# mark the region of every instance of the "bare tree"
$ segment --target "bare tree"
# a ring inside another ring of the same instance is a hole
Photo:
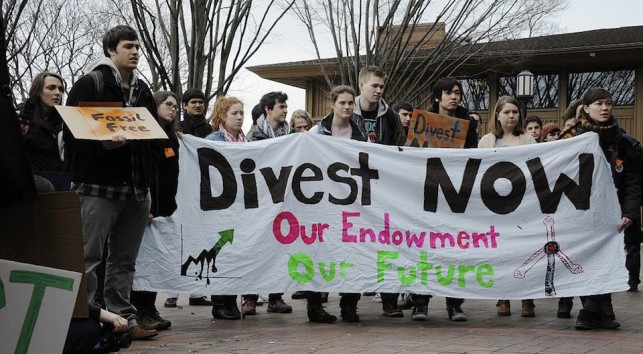
[[[565,0],[446,0],[442,1],[420,0],[357,0],[302,0],[295,5],[295,11],[307,30],[319,62],[321,71],[329,88],[340,83],[357,87],[359,70],[366,65],[376,65],[388,71],[387,100],[394,101],[405,99],[420,105],[426,105],[428,92],[435,79],[452,74],[459,66],[484,48],[487,42],[509,38],[524,31],[534,32],[540,20],[560,7],[549,8],[536,6],[536,3],[564,3]],[[328,31],[336,60],[322,60],[321,49],[325,44],[323,31]],[[522,6],[529,2],[531,11],[526,11]]]
[[[130,0],[134,21],[141,34],[141,38],[150,67],[153,88],[164,88],[180,93],[182,87],[195,87],[202,88],[208,100],[219,95],[223,95],[229,90],[235,76],[267,39],[274,27],[291,8],[295,1],[291,0],[278,1],[272,0],[255,1],[249,0],[226,1],[220,0]]]
[[[529,15],[525,19],[523,32],[518,36],[514,36],[509,38],[529,38],[533,37],[553,34],[560,31],[560,27],[558,23],[551,19],[551,15],[557,13],[562,12],[567,6],[567,0],[526,0],[521,2],[520,7],[520,11],[524,12]]]
[[[100,5],[91,0],[39,0],[37,1],[9,1],[3,3],[4,20],[8,30],[7,44],[8,64],[15,96],[23,100],[26,100],[32,77],[43,71],[51,71],[59,74],[66,80],[68,88],[84,73],[84,69],[90,61],[103,55],[100,38],[113,18],[102,13]]]

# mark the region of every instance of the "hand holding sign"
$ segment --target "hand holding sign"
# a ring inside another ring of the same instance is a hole
[[[110,150],[122,147],[128,143],[127,138],[123,135],[116,135],[114,136],[113,136],[111,141],[104,141],[102,142],[104,150]]]

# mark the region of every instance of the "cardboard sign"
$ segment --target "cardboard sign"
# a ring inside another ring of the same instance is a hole
[[[61,353],[64,346],[74,304],[79,287],[81,277],[80,273],[16,262],[0,260],[0,326],[2,330],[2,339],[0,343],[0,353]]]
[[[143,107],[79,107],[55,106],[75,138],[79,139],[100,140],[111,140],[113,136],[120,135],[124,136],[129,140],[154,139],[168,139],[166,134],[147,109]]]
[[[413,147],[453,148],[463,148],[466,140],[469,124],[468,120],[441,115],[422,110],[414,109],[409,125],[407,139],[405,145]]]
[[[33,264],[76,272],[83,273],[85,268],[84,261],[82,229],[79,197],[77,192],[73,191],[39,194],[39,201],[15,202],[8,202],[0,207],[0,259]],[[88,318],[87,295],[86,287],[83,283],[78,294],[73,316],[77,318]]]

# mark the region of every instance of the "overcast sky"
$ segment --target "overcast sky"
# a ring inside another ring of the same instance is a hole
[[[643,2],[639,0],[569,0],[568,8],[555,17],[563,33],[577,32],[596,29],[643,25]],[[247,66],[314,59],[315,55],[304,30],[293,31],[293,24],[282,21],[275,31],[272,40],[264,45],[251,60]],[[285,91],[288,95],[289,114],[297,109],[305,109],[305,90],[262,79],[256,75],[243,69],[230,94],[238,97],[245,103],[245,114],[244,131],[247,131],[251,124],[250,111],[263,94],[272,91]]]

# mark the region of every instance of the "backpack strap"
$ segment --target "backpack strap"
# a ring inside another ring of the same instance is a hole
[[[92,78],[93,79],[96,92],[96,101],[101,101],[103,92],[104,90],[104,84],[103,75],[102,71],[98,70],[94,70],[89,73],[89,74]]]

